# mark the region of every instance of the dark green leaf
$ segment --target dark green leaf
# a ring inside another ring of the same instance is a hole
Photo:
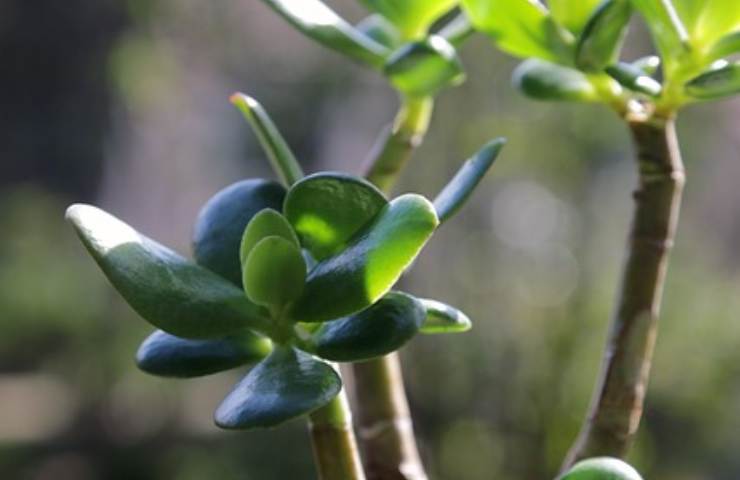
[[[630,0],[606,0],[594,11],[579,38],[576,49],[576,65],[583,70],[598,72],[617,60],[632,12]]]
[[[233,94],[230,100],[238,108],[245,118],[249,122],[263,149],[267,155],[276,174],[287,187],[304,177],[303,171],[287,143],[267,113],[255,99],[241,93]]]
[[[290,225],[285,218],[278,211],[271,209],[264,209],[256,214],[251,220],[245,229],[243,234],[239,251],[239,258],[242,264],[246,261],[247,256],[258,242],[268,236],[276,236],[284,238],[293,244],[297,248],[301,248],[295,233]]]
[[[246,294],[256,304],[268,306],[283,306],[299,297],[303,290],[306,277],[306,265],[300,250],[294,243],[280,236],[269,236],[260,240],[251,250],[244,263],[243,270],[243,281]]]
[[[241,265],[239,257],[240,242],[245,228],[254,215],[266,208],[281,210],[286,190],[276,182],[259,179],[250,179],[235,183],[225,188],[212,197],[201,209],[195,225],[193,239],[193,251],[196,262],[232,282],[241,289],[242,284]]]
[[[260,360],[268,355],[273,347],[270,340],[247,330],[241,333],[219,339],[194,340],[180,338],[159,330],[151,334],[141,345],[136,355],[136,361],[139,368],[148,373],[159,376],[184,378],[206,375],[230,369]]]
[[[403,272],[416,257],[439,223],[433,205],[423,197],[413,194],[406,194],[393,200],[360,232],[356,235],[345,250],[318,263],[309,274],[303,295],[292,305],[291,314],[294,319],[299,321],[318,322],[330,320],[355,313],[373,304],[389,291]]]
[[[381,67],[388,52],[384,47],[353,27],[323,3],[318,0],[262,0],[296,28],[307,36],[328,47],[360,62],[376,68]]]
[[[636,470],[628,464],[620,459],[608,457],[594,457],[579,462],[575,465],[565,474],[558,478],[558,480],[642,480],[642,478]]]
[[[95,207],[77,204],[67,209],[67,219],[71,222],[86,247],[113,285],[139,315],[158,328],[177,336],[187,338],[210,338],[226,336],[247,327],[262,331],[266,321],[264,310],[248,301],[240,289],[212,272],[185,259],[171,250],[141,235],[122,221]]]
[[[390,292],[370,307],[356,314],[322,324],[311,338],[312,350],[319,356],[329,360],[342,362],[366,360],[388,354],[400,348],[417,333],[425,317],[425,310],[419,301],[412,296],[399,292]]]
[[[234,389],[225,399],[215,412],[215,421],[218,426],[228,429],[248,429],[262,427],[272,427],[291,419],[311,412],[329,403],[341,390],[341,379],[331,366],[295,349],[287,347],[278,347],[270,356],[255,367]]]
[[[584,74],[576,70],[536,59],[530,59],[521,63],[513,73],[513,84],[527,95],[533,98],[543,100],[592,101],[598,98],[595,88]]]
[[[425,310],[425,320],[421,327],[420,331],[425,334],[432,334],[455,333],[468,331],[472,326],[470,319],[461,311],[453,307],[438,301],[429,299],[418,299],[421,303]]]
[[[727,64],[723,67],[706,72],[689,81],[686,85],[686,92],[692,97],[703,100],[708,100],[720,98],[740,93],[740,62],[736,62]]]
[[[661,84],[646,74],[640,69],[631,64],[621,62],[614,65],[608,66],[605,72],[626,88],[652,97],[656,97],[660,95],[662,88]]]
[[[502,137],[488,143],[472,157],[466,161],[453,178],[434,199],[434,206],[441,224],[445,222],[459,210],[469,197],[495,160],[506,142]]]
[[[365,18],[356,25],[355,28],[376,42],[391,50],[396,48],[402,43],[400,34],[393,24],[380,14],[372,14]]]
[[[388,202],[380,191],[370,183],[360,178],[338,173],[319,173],[307,177],[293,186],[287,194],[284,205],[284,214],[300,237],[302,244],[319,260],[334,254],[344,248],[351,237],[380,212]]]
[[[433,96],[446,87],[458,85],[464,81],[465,76],[461,62],[453,46],[441,36],[432,35],[422,40],[406,44],[391,54],[385,66],[385,74],[396,88],[407,96],[416,97],[428,97]]]

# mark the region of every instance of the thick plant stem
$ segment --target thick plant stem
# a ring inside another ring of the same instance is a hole
[[[354,380],[354,410],[357,416],[358,435],[363,456],[365,471],[369,480],[426,480],[426,475],[418,452],[404,386],[399,356],[394,353],[378,359],[352,364],[352,373]],[[393,124],[384,133],[369,159],[365,171],[366,178],[385,192],[390,191],[415,148],[420,144],[427,129],[433,106],[432,98],[418,99],[405,99]]]
[[[624,457],[633,441],[641,418],[655,340],[663,288],[667,270],[669,253],[672,247],[678,220],[682,190],[685,182],[685,175],[675,132],[674,118],[653,118],[646,119],[628,119],[637,155],[639,183],[634,195],[634,212],[620,288],[604,355],[601,374],[583,427],[563,466],[564,471],[580,459],[602,455]]]
[[[352,425],[351,414],[344,389],[330,403],[309,415],[309,428],[311,436],[314,456],[320,480],[364,480],[365,476],[362,467]]]

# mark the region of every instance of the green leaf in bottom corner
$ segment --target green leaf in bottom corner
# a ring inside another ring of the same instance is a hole
[[[266,311],[247,300],[241,290],[220,276],[187,260],[171,250],[140,234],[124,222],[96,207],[78,204],[70,207],[66,215],[84,244],[112,284],[136,312],[151,324],[171,334],[186,338],[211,338],[229,335],[244,328],[261,329],[266,321]]]
[[[610,457],[596,457],[583,460],[577,463],[567,472],[556,480],[643,480],[639,473],[631,466],[625,462],[619,459]]]
[[[183,339],[159,330],[151,334],[140,346],[136,355],[136,363],[140,369],[153,375],[184,378],[202,376],[230,369],[260,360],[268,355],[272,348],[271,340],[247,330],[225,338],[199,340]]]
[[[246,429],[275,426],[294,418],[311,412],[327,404],[340,392],[342,385],[340,377],[331,366],[305,353],[290,347],[278,347],[271,355],[256,366],[228,395],[215,412],[215,422],[219,427],[227,429]]]
[[[270,306],[283,306],[300,296],[303,291],[307,270],[303,256],[299,248],[291,241],[279,236],[268,236],[259,241],[251,250],[244,262],[243,269],[243,281],[245,291],[250,300],[259,305]]]
[[[686,93],[692,97],[702,100],[711,100],[729,96],[740,93],[740,61],[733,63],[729,63],[722,67],[708,71],[689,81],[685,87]]]
[[[344,362],[366,360],[388,354],[400,348],[417,333],[425,317],[425,309],[417,299],[407,294],[399,292],[390,292],[370,307],[358,313],[336,320],[324,323],[311,337],[310,344],[317,355],[328,360]]]
[[[451,306],[435,300],[419,298],[420,301],[425,310],[425,320],[420,329],[421,333],[428,334],[435,334],[456,333],[468,331],[472,326],[470,319],[461,311]]]
[[[587,77],[580,71],[552,63],[536,59],[527,59],[516,68],[513,75],[513,84],[528,96],[540,100],[589,101],[597,100],[598,96],[596,90]]]

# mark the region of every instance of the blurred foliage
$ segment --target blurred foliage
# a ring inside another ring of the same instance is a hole
[[[265,176],[268,165],[227,98],[235,90],[244,90],[263,101],[308,172],[322,167],[357,172],[381,125],[392,118],[395,99],[379,78],[304,40],[259,2],[128,1],[128,27],[100,54],[95,68],[75,70],[76,80],[51,80],[44,88],[78,106],[84,103],[72,94],[88,82],[105,89],[113,102],[110,125],[83,108],[70,107],[64,117],[33,116],[39,135],[35,149],[3,149],[3,171],[28,171],[27,166],[82,145],[100,145],[96,167],[59,176],[51,187],[46,174],[3,175],[0,208],[4,234],[0,239],[0,477],[17,479],[85,479],[313,478],[308,438],[300,421],[276,430],[240,434],[219,432],[207,421],[222,392],[237,378],[231,373],[181,384],[149,377],[135,370],[131,351],[150,331],[119,299],[93,265],[62,218],[65,205],[89,195],[91,181],[103,206],[184,253],[199,204],[222,186],[243,177]],[[508,84],[513,61],[492,52],[484,39],[475,36],[462,50],[469,81],[441,96],[429,136],[403,178],[400,190],[432,195],[478,145],[499,134],[510,138],[505,151],[464,212],[443,227],[401,285],[404,290],[460,306],[475,323],[470,334],[417,338],[403,351],[413,411],[425,458],[433,479],[530,480],[551,477],[576,433],[596,376],[622,254],[634,177],[627,134],[609,112],[594,106],[543,105],[521,98]],[[740,254],[738,126],[740,102],[691,109],[678,122],[689,180],[677,245],[670,270],[643,429],[631,461],[650,480],[738,479],[740,460],[735,453],[740,425]],[[6,14],[0,24],[0,34],[7,35],[14,20],[29,29],[45,26]],[[341,13],[358,20],[362,9],[349,0],[334,2]],[[631,58],[650,52],[646,35],[626,49]],[[29,113],[31,106],[8,99],[2,102]],[[89,122],[106,127],[101,131],[88,129]],[[102,181],[88,174],[102,168]],[[80,13],[76,22],[95,21]],[[11,131],[27,124],[11,121]],[[0,75],[0,92],[9,80]]]

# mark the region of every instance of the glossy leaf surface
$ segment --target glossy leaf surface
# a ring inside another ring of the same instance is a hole
[[[264,209],[255,215],[244,230],[239,251],[239,260],[244,263],[248,255],[256,244],[265,237],[272,236],[276,236],[281,237],[292,243],[297,248],[301,248],[295,233],[290,225],[285,218],[278,211],[271,209]]]
[[[297,29],[309,37],[328,47],[360,62],[377,68],[381,67],[388,52],[383,46],[355,29],[320,0],[262,0]]]
[[[601,71],[608,65],[615,62],[618,57],[632,12],[629,0],[606,0],[597,8],[589,19],[578,41],[576,49],[576,65],[583,70],[592,71]]]
[[[180,338],[159,330],[153,333],[141,344],[136,355],[136,363],[140,369],[150,374],[167,377],[195,377],[215,373],[258,361],[267,356],[273,348],[270,340],[249,331],[218,339],[193,340]]]
[[[686,92],[692,97],[703,100],[708,100],[720,98],[740,93],[740,62],[728,64],[724,67],[709,71],[691,80],[686,86]]]
[[[351,237],[376,216],[388,202],[380,191],[370,183],[360,178],[338,173],[319,173],[307,177],[293,186],[286,197],[284,207],[284,214],[300,237],[303,246],[311,252],[316,259],[320,260],[338,252],[346,246]]]
[[[227,279],[240,288],[242,284],[239,248],[244,230],[254,215],[267,207],[281,211],[286,189],[276,182],[259,179],[248,179],[233,184],[216,193],[202,208],[195,223],[192,245],[195,261],[199,264]]]
[[[405,39],[414,39],[423,36],[431,25],[443,15],[449,11],[457,4],[457,0],[361,0],[368,8],[382,15],[393,23],[402,33]]]
[[[457,212],[467,200],[491,166],[506,142],[502,137],[488,143],[471,158],[467,160],[452,179],[437,196],[433,203],[439,219],[442,224]]]
[[[660,95],[662,88],[660,83],[644,73],[644,71],[634,65],[621,62],[606,68],[606,73],[613,78],[624,87],[633,91],[639,92],[649,96],[656,97]]]
[[[513,83],[525,94],[535,99],[546,100],[590,101],[597,99],[597,92],[586,76],[577,70],[536,59],[530,59],[521,63],[513,73]]]
[[[265,322],[264,310],[246,300],[240,289],[216,274],[187,260],[171,250],[145,237],[123,222],[100,209],[87,205],[74,205],[67,210],[67,218],[72,224],[88,250],[116,289],[139,315],[158,328],[180,337],[191,338],[223,337],[246,327],[260,328]]]
[[[235,387],[218,408],[215,414],[215,421],[218,426],[228,429],[246,429],[275,426],[293,418],[309,413],[325,405],[339,393],[342,385],[340,378],[331,366],[301,351],[287,347],[279,347],[266,359],[259,364]]]
[[[425,318],[426,312],[421,303],[412,296],[399,292],[390,292],[370,307],[358,313],[336,320],[324,323],[313,335],[311,340],[315,354],[328,360],[344,362],[365,360],[388,354],[400,348],[417,333]]]
[[[433,205],[423,197],[413,194],[405,194],[391,201],[362,231],[357,234],[343,251],[318,263],[309,273],[303,295],[292,305],[291,314],[296,321],[317,322],[335,319],[355,313],[369,306],[386,294],[419,253],[439,223]]]
[[[433,35],[422,40],[406,44],[391,54],[385,67],[384,72],[398,90],[411,97],[428,97],[433,96],[446,87],[458,85],[464,81],[465,76],[462,64],[453,46],[441,36]]]
[[[468,317],[460,310],[438,301],[429,299],[418,299],[421,303],[425,310],[425,319],[421,327],[420,331],[425,334],[439,334],[465,332],[472,328],[472,323]]]
[[[583,460],[574,465],[566,474],[561,476],[558,480],[642,480],[641,476],[635,469],[625,462],[616,458],[606,457],[596,457]]]
[[[243,281],[245,291],[250,300],[257,304],[267,306],[283,306],[299,297],[303,290],[306,277],[306,265],[300,250],[294,243],[280,236],[268,236],[259,241],[251,250],[244,263],[243,270]]]

